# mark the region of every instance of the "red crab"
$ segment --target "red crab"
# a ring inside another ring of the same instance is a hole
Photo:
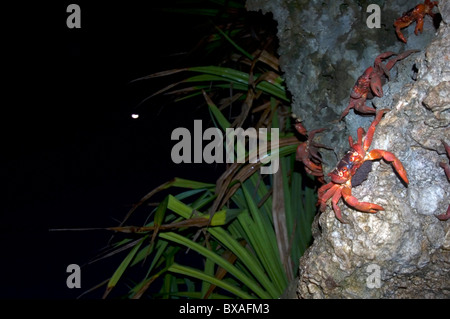
[[[406,12],[399,18],[395,20],[394,25],[396,29],[396,33],[399,39],[405,43],[407,43],[407,41],[403,34],[401,33],[401,29],[406,27],[415,21],[417,22],[414,33],[418,36],[418,32],[422,33],[424,22],[424,16],[429,15],[434,19],[434,14],[432,11],[433,7],[438,5],[438,1],[425,0],[425,2],[416,6],[416,7]]]
[[[342,120],[349,112],[353,108],[360,113],[369,114],[375,114],[376,112],[375,108],[370,107],[365,104],[367,98],[373,98],[373,96],[382,97],[383,95],[382,85],[384,84],[386,78],[390,80],[390,71],[397,61],[401,60],[413,53],[419,50],[408,50],[398,55],[393,52],[386,52],[379,55],[376,58],[373,66],[368,67],[363,74],[357,80],[350,94],[350,101],[347,107],[341,115],[339,120]],[[390,60],[384,65],[382,61],[394,55],[398,56]]]
[[[348,205],[360,211],[370,213],[374,213],[385,209],[377,204],[366,202],[360,202],[351,194],[352,183],[351,181],[356,172],[365,161],[371,161],[383,158],[386,162],[392,162],[394,168],[405,183],[409,183],[405,169],[399,159],[392,153],[384,150],[376,149],[367,152],[371,144],[376,127],[385,112],[389,111],[389,109],[381,109],[376,115],[374,120],[369,127],[367,133],[363,138],[364,129],[360,127],[357,132],[358,136],[358,140],[356,144],[350,135],[349,138],[350,149],[338,163],[336,167],[327,175],[331,177],[331,182],[320,187],[318,191],[320,210],[324,211],[327,205],[328,200],[331,199],[333,209],[337,219],[343,223],[346,223],[342,217],[340,209],[337,204],[341,196]]]
[[[440,165],[444,170],[448,180],[450,180],[450,165],[444,162],[441,162]],[[450,203],[449,205],[446,213],[442,214],[436,216],[437,218],[443,221],[450,219]],[[448,157],[450,158],[450,146],[446,143],[443,140],[442,142],[444,145]]]
[[[332,149],[324,145],[314,142],[314,138],[315,134],[321,132],[326,129],[324,128],[313,130],[308,133],[307,131],[301,123],[300,121],[295,124],[295,129],[302,135],[307,136],[307,141],[303,142],[297,147],[296,160],[303,162],[306,172],[314,176],[318,177],[319,181],[323,182],[323,171],[321,163],[322,161],[320,156],[318,152],[318,148],[323,148]]]

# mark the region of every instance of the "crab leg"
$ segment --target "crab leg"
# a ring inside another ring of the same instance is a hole
[[[441,214],[436,216],[437,218],[443,221],[450,219],[450,205],[449,205],[446,213],[445,214]],[[443,168],[448,179],[450,180],[450,165],[443,162],[441,162],[440,165]],[[442,141],[448,156],[450,157],[450,147],[446,142]]]
[[[442,142],[447,153],[450,158],[450,146],[444,141],[442,141]]]
[[[369,106],[365,104],[366,100],[367,93],[361,97],[356,99],[351,97],[348,105],[341,115],[339,119],[340,122],[349,112],[353,107],[356,111],[357,111],[361,113],[368,114],[375,114],[376,110],[372,107]]]
[[[367,202],[359,202],[357,198],[356,198],[351,194],[351,190],[349,187],[345,186],[342,190],[342,195],[347,204],[356,209],[363,212],[372,213],[376,213],[380,210],[384,210],[384,208],[383,207],[376,204],[371,203]]]
[[[391,61],[389,61],[385,66],[382,62],[382,60],[386,59],[392,56],[392,55],[396,55],[393,51],[388,51],[377,56],[374,63],[375,68],[380,69],[381,69],[388,79],[390,80],[390,75],[389,71],[395,63],[395,62],[390,65]],[[379,84],[381,88],[381,81],[380,77],[377,77],[377,81],[375,82],[380,83]],[[372,86],[375,81],[372,81],[372,77],[371,79],[371,87],[373,90],[373,86]],[[374,94],[378,91],[374,90]],[[396,59],[392,59],[396,61],[398,60]]]
[[[298,161],[302,161],[303,159],[303,158],[307,157],[307,149],[306,151],[307,144],[308,143],[304,142],[297,147],[296,154],[296,160]]]
[[[450,180],[450,166],[447,164],[443,162],[442,162],[439,164],[444,170],[448,180]]]
[[[337,189],[332,198],[332,204],[333,210],[337,219],[342,223],[345,224],[347,223],[342,217],[341,211],[337,204],[342,195],[342,188],[338,188],[340,189]]]
[[[360,145],[362,145],[362,139],[365,132],[363,128],[361,127],[359,127],[357,131],[357,136],[358,138],[357,143]],[[353,137],[349,136],[349,143],[350,147],[354,147]]]
[[[302,122],[297,122],[294,127],[295,127],[296,130],[302,135],[306,136],[308,134],[306,128],[300,123]]]
[[[381,64],[382,60],[386,59],[392,56],[397,54],[391,51],[389,51],[380,54],[375,58],[374,65],[376,66],[380,64]]]
[[[384,160],[388,162],[392,162],[392,164],[394,168],[405,183],[408,184],[409,182],[408,180],[406,171],[403,166],[399,159],[392,153],[387,151],[376,149],[374,149],[367,154],[366,157],[369,160],[374,160],[383,158]]]
[[[352,98],[351,96],[350,101],[347,107],[346,108],[342,113],[339,119],[340,122],[348,113],[349,113],[350,109],[354,108],[354,106],[358,100],[354,98]]]
[[[418,35],[419,31],[421,34],[423,31],[424,19],[423,17],[421,18],[418,17],[416,21],[417,23],[414,31],[415,35]]]
[[[329,183],[327,184],[322,186],[318,189],[318,193],[319,201],[323,195],[328,190],[333,186],[337,184]]]
[[[367,101],[364,99],[359,99],[355,105],[354,109],[359,112],[361,113],[368,114],[375,114],[376,112],[376,110],[372,107],[371,107],[364,103]]]
[[[398,61],[403,59],[409,56],[410,54],[415,53],[421,51],[419,50],[408,50],[404,52],[399,54],[394,58],[388,61],[385,67],[387,70],[391,70],[392,68]],[[389,79],[389,76],[388,77]]]
[[[320,206],[320,211],[324,211],[325,210],[327,201],[334,195],[341,186],[342,185],[337,184],[329,183],[319,188],[318,193],[318,203]]]
[[[441,162],[439,165],[443,168],[448,179],[450,180],[450,165],[445,163],[446,162]],[[446,142],[442,141],[443,144],[447,154],[450,159],[450,147]]]
[[[317,132],[318,133],[319,133],[324,131],[328,129],[325,128],[320,128],[322,129],[317,129],[310,131],[309,136],[310,139],[312,140]]]
[[[366,135],[364,141],[364,149],[366,152],[369,148],[372,142],[373,137],[375,130],[376,125],[379,123],[384,113],[390,111],[389,109],[383,109],[379,111],[378,111],[374,120],[369,127]]]
[[[317,151],[315,148],[310,148],[310,157],[318,162],[322,163],[322,160]],[[324,145],[318,144],[314,145],[317,147],[321,147]]]
[[[446,213],[444,214],[436,215],[437,218],[442,221],[446,221],[446,220],[450,219],[450,205],[449,205]]]
[[[318,153],[318,148],[333,149],[325,145],[313,142],[314,137],[316,133],[319,133],[324,131],[328,129],[324,128],[322,128],[320,129],[313,130],[309,133],[308,138],[308,143],[311,143],[312,147],[309,148],[309,153],[310,157],[318,161],[318,162],[322,162],[322,160]],[[322,168],[319,169],[322,170]]]
[[[297,151],[296,160],[301,161],[303,162],[306,167],[307,167],[312,171],[318,171],[322,172],[322,168],[321,166],[316,164],[309,159],[308,154],[307,147],[307,143],[305,142],[298,146]]]
[[[318,172],[320,171],[313,171],[309,168],[306,166],[304,166],[306,172],[311,175],[318,177],[322,177],[323,176],[323,172],[322,171]]]

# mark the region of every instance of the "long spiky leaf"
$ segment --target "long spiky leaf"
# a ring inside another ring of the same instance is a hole
[[[138,243],[137,243],[122,262],[112,276],[107,285],[107,287],[105,292],[102,298],[106,298],[107,296],[116,285],[119,280],[122,276],[125,271],[128,267],[130,263],[139,249],[146,237],[145,235]]]
[[[205,273],[196,269],[190,267],[184,266],[177,264],[173,264],[169,269],[169,271],[187,276],[191,276],[198,279],[210,282],[210,283],[227,290],[237,296],[244,299],[253,299],[254,297],[236,287],[236,286],[229,284]]]
[[[216,29],[228,42],[240,52],[245,55],[245,56],[251,60],[255,59],[254,58],[253,56],[241,47],[234,42],[225,32],[218,27],[216,25]]]
[[[169,240],[185,246],[191,249],[196,251],[207,258],[209,258],[217,264],[225,269],[258,295],[261,298],[270,298],[267,292],[261,289],[257,283],[252,279],[244,275],[241,271],[224,259],[213,252],[202,246],[178,234],[169,232],[170,233],[161,233],[159,236],[167,240]]]

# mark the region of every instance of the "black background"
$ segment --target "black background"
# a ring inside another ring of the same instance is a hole
[[[133,204],[155,187],[176,176],[210,182],[214,182],[221,172],[218,166],[193,164],[175,165],[170,158],[170,151],[175,142],[170,139],[171,131],[177,127],[193,128],[193,119],[205,119],[205,125],[209,118],[202,105],[185,103],[169,104],[165,99],[155,99],[137,107],[140,101],[165,85],[165,79],[130,83],[134,79],[156,72],[180,66],[187,62],[194,64],[200,61],[184,61],[183,55],[172,55],[192,49],[198,39],[195,27],[199,22],[196,17],[165,15],[156,7],[169,3],[144,2],[76,1],[81,8],[81,29],[69,29],[66,25],[68,1],[46,1],[3,6],[3,75],[1,113],[1,171],[2,199],[0,213],[0,244],[2,249],[0,271],[0,298],[75,298],[87,289],[110,277],[124,255],[86,266],[107,244],[111,234],[106,231],[50,232],[49,229],[62,228],[116,226]],[[66,267],[73,263],[82,266],[82,289],[68,289],[66,285]],[[102,290],[85,297],[98,298],[103,294]],[[139,119],[133,120],[130,115],[135,112],[140,114]]]
[[[157,7],[171,4],[151,1],[140,2],[77,1],[81,8],[81,29],[68,29],[66,25],[68,1],[50,1],[18,2],[14,5],[2,3],[2,92],[0,123],[1,146],[0,167],[1,200],[0,205],[0,299],[74,299],[86,290],[110,277],[124,255],[87,265],[106,246],[111,234],[105,231],[63,232],[50,232],[49,228],[104,227],[117,225],[132,205],[153,188],[176,176],[214,183],[222,169],[214,165],[173,165],[169,153],[175,142],[170,140],[171,131],[179,126],[192,129],[193,119],[203,119],[206,124],[209,118],[202,105],[195,103],[169,104],[165,99],[154,99],[136,109],[141,100],[170,82],[163,80],[130,83],[133,79],[167,69],[188,65],[204,65],[206,61],[187,61],[173,53],[187,52],[198,40],[198,17],[163,15]],[[66,285],[66,267],[73,262],[82,266],[82,289],[68,289]],[[277,305],[266,318],[288,309],[298,311],[298,302],[271,303]],[[67,303],[65,311],[91,311],[90,305]],[[158,306],[174,315],[179,308],[158,301]],[[107,308],[115,312],[124,305],[107,303]],[[88,298],[100,298],[104,289],[84,296]],[[15,303],[11,303],[17,313],[26,309]],[[409,303],[399,307],[403,311],[415,308]],[[133,112],[141,114],[138,120],[130,119]],[[153,312],[145,303],[142,310]],[[338,309],[336,303],[326,309]],[[441,309],[440,304],[428,309]],[[317,305],[309,304],[316,311]]]

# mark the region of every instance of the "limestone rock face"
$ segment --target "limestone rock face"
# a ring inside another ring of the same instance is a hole
[[[318,135],[318,142],[332,146],[334,151],[323,151],[325,174],[330,171],[348,148],[348,134],[356,138],[356,130],[360,126],[367,130],[374,117],[355,114],[353,110],[340,122],[336,121],[348,103],[350,91],[356,80],[373,61],[378,54],[386,51],[401,52],[412,49],[421,50],[396,63],[391,72],[391,79],[383,86],[384,96],[366,101],[379,109],[390,108],[376,128],[371,149],[382,149],[394,153],[405,166],[410,183],[406,185],[400,180],[390,164],[382,160],[374,162],[372,171],[361,185],[352,189],[353,195],[361,201],[371,202],[383,206],[385,210],[374,214],[360,213],[340,201],[339,206],[350,224],[340,224],[330,207],[318,219],[320,229],[313,244],[301,259],[297,294],[299,298],[450,298],[450,221],[442,222],[434,216],[446,212],[450,199],[450,184],[438,162],[448,161],[441,140],[450,141],[450,0],[441,0],[435,12],[440,12],[443,18],[437,30],[430,17],[426,17],[423,34],[414,35],[415,23],[401,31],[409,41],[406,45],[397,39],[392,22],[404,12],[417,5],[418,1],[371,1],[381,7],[382,29],[369,29],[366,25],[366,6],[359,1],[290,1],[286,0],[270,1],[247,0],[248,9],[271,13],[278,24],[278,35],[280,39],[280,59],[287,86],[293,96],[293,110],[307,129],[325,127],[329,130]]]

